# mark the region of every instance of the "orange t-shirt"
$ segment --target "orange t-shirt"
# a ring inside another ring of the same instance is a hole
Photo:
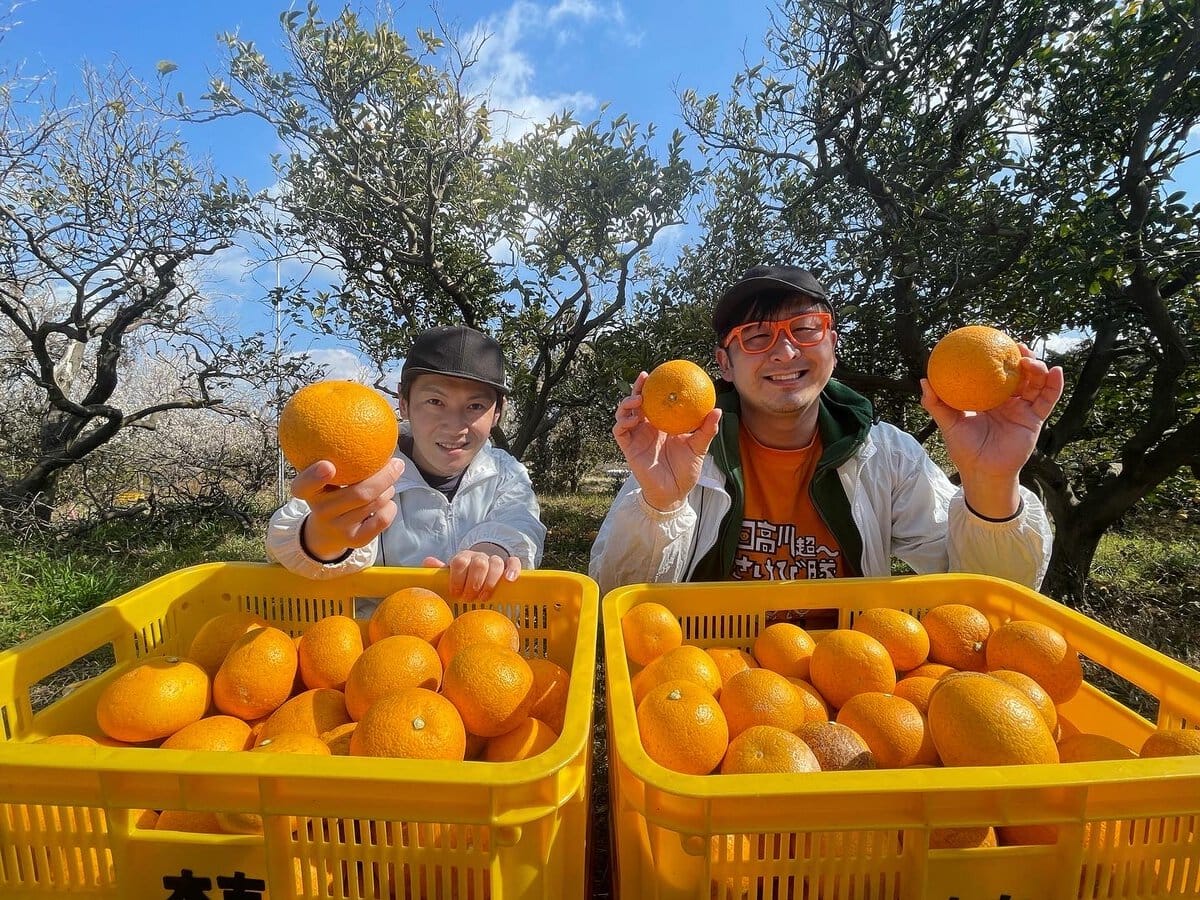
[[[832,533],[817,511],[807,489],[824,448],[818,433],[806,448],[794,450],[771,449],[758,443],[743,425],[739,432],[739,445],[745,489],[745,505],[738,545],[730,578],[734,580],[787,580],[842,577],[847,574],[843,552]]]

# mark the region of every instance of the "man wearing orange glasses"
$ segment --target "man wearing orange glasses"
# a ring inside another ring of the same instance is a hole
[[[832,378],[838,337],[828,294],[812,274],[794,266],[755,266],[717,300],[712,321],[717,335],[716,359],[722,378],[716,407],[693,433],[669,436],[650,425],[641,412],[643,371],[617,409],[613,433],[632,473],[617,495],[592,547],[590,573],[604,591],[628,583],[887,576],[894,556],[919,573],[957,571],[990,574],[1037,587],[1046,571],[1052,538],[1047,516],[1036,496],[1018,485],[1018,476],[1063,388],[1062,370],[1048,368],[1023,346],[1022,383],[1016,395],[996,410],[970,416],[943,405],[923,380],[922,404],[938,425],[963,484],[956,488],[913,436],[875,418],[868,400]],[[806,627],[825,627],[828,622],[800,619]]]

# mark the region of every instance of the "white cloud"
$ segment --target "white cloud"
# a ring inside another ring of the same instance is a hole
[[[295,355],[304,356],[322,369],[323,378],[356,381],[369,384],[372,380],[369,371],[355,354],[345,348],[312,348]]]

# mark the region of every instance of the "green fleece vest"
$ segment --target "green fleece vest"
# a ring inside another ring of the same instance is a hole
[[[822,441],[823,452],[807,489],[817,511],[836,538],[843,552],[848,571],[855,576],[861,575],[862,537],[852,518],[850,504],[836,470],[865,440],[872,423],[873,411],[869,401],[841,383],[831,379],[819,398],[818,429]],[[744,514],[744,484],[739,448],[740,400],[730,385],[719,392],[717,404],[723,411],[718,433],[708,451],[726,478],[725,488],[731,498],[731,507],[720,525],[717,542],[698,563],[688,580],[694,582],[727,581],[732,570]]]

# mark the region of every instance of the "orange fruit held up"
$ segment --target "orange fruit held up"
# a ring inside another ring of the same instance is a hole
[[[397,417],[388,400],[373,388],[352,381],[326,380],[302,387],[288,400],[280,414],[278,432],[280,448],[291,465],[299,472],[322,459],[332,462],[336,468],[335,479],[338,484],[353,484],[380,470],[392,456],[396,448],[399,433]]]
[[[948,677],[940,682],[930,698],[928,724],[939,755],[946,766],[983,766],[1058,763],[1059,756],[1052,734],[1039,710],[1021,691],[989,675],[978,673],[960,673]]]
[[[957,329],[944,336],[932,350],[927,363],[927,380],[942,402],[956,409],[983,412],[999,406],[1016,393],[1021,379],[1019,364],[1022,357],[1018,344],[1003,332],[989,326],[973,325]]]
[[[652,426],[670,435],[689,433],[697,429],[716,403],[715,385],[703,368],[688,360],[677,359],[663,363],[650,372],[642,387],[643,413]]]
[[[892,692],[897,681],[891,658],[883,644],[869,635],[848,629],[837,629],[825,635],[813,651],[810,667],[810,680],[830,706],[839,708],[854,695],[869,691]]]
[[[1044,623],[1018,620],[1005,623],[993,632],[988,641],[986,656],[989,670],[1013,670],[1029,676],[1043,688],[1055,704],[1065,703],[1072,698],[1082,685],[1083,675],[1079,655],[1059,632]]]
[[[982,612],[964,604],[946,604],[929,609],[920,620],[928,635],[930,644],[929,662],[945,665],[961,671],[985,671],[987,667],[986,646],[991,634],[991,624]],[[916,673],[908,671],[909,675]]]
[[[557,740],[558,734],[548,725],[535,717],[528,717],[514,729],[504,734],[488,739],[484,752],[483,758],[490,762],[503,762],[524,760],[537,755],[550,747]]]
[[[764,774],[820,771],[820,764],[807,744],[795,734],[774,726],[762,725],[749,728],[730,740],[728,748],[720,767],[721,774]]]
[[[873,769],[877,767],[869,747],[862,737],[846,725],[831,721],[803,723],[795,732],[811,748],[823,771]]]
[[[637,665],[644,666],[665,653],[680,646],[683,640],[683,632],[677,617],[667,607],[655,602],[647,602],[636,605],[626,612],[621,620],[622,635],[627,657]]]
[[[411,635],[392,635],[370,645],[358,658],[348,676],[345,692],[346,707],[352,720],[360,721],[374,702],[388,694],[414,686],[436,691],[441,684],[443,675],[442,666],[436,650],[428,642]]]
[[[641,743],[650,758],[666,768],[686,774],[705,775],[715,771],[726,752],[729,740],[728,726],[723,711],[711,694],[698,685],[688,681],[676,680],[658,685],[649,692],[636,710]]]
[[[165,738],[205,716],[212,694],[209,677],[205,671],[194,662],[174,657],[160,657],[147,660],[122,674],[107,685],[98,699],[96,709],[97,723],[106,735],[119,741],[137,743]]]
[[[221,712],[247,720],[254,719],[273,713],[291,695],[298,666],[297,650],[292,638],[280,629],[269,626],[252,630],[241,637],[232,645],[213,681],[213,702]]]
[[[866,610],[855,617],[852,630],[860,631],[877,639],[884,645],[893,661],[894,668],[899,671],[911,670],[924,663],[928,657],[930,642],[925,628],[914,616],[900,610],[881,607]]]
[[[330,615],[315,622],[308,628],[297,643],[299,674],[305,688],[343,690],[351,668],[363,651],[364,643],[360,624],[352,618],[341,615]]]
[[[235,752],[249,749],[252,745],[251,730],[249,725],[236,717],[224,715],[213,715],[201,719],[181,729],[169,737],[160,745],[160,749],[228,751]]]
[[[529,715],[545,723],[557,734],[561,734],[565,719],[567,700],[570,684],[570,676],[566,670],[549,659],[537,657],[526,660],[535,678],[530,692],[533,699]]]
[[[373,613],[368,624],[370,642],[373,643],[391,635],[404,634],[418,637],[435,646],[454,619],[452,609],[438,593],[424,588],[413,586],[397,590],[383,599]]]
[[[458,710],[468,731],[482,737],[494,737],[512,730],[528,715],[535,698],[532,694],[533,673],[527,662],[513,650],[487,643],[477,643],[465,647],[457,653],[446,668],[442,691]]]
[[[761,666],[788,677],[809,679],[810,660],[816,643],[808,632],[793,623],[778,622],[769,626],[759,633],[752,647],[752,654]]]
[[[901,768],[916,764],[935,765],[938,761],[938,756],[924,718],[911,702],[895,695],[876,692],[866,692],[853,696],[837,713],[837,722],[846,725],[864,738],[880,768]]]
[[[420,759],[462,760],[466,749],[466,732],[462,719],[452,703],[441,695],[423,688],[410,688],[383,697],[374,703],[361,720],[350,739],[350,755]]]
[[[1143,758],[1200,755],[1200,730],[1193,728],[1186,729],[1175,728],[1158,730],[1148,736],[1140,749],[1139,756]]]
[[[246,632],[269,624],[265,619],[254,613],[246,611],[232,611],[214,616],[203,624],[197,631],[191,642],[186,656],[204,668],[210,676],[214,676],[218,670],[232,644]]]
[[[462,613],[449,625],[437,643],[437,651],[444,668],[459,650],[473,643],[483,642],[517,651],[520,645],[520,636],[516,625],[500,612],[485,608],[479,608]]]
[[[780,674],[766,668],[753,668],[732,676],[722,689],[719,698],[731,738],[756,725],[770,725],[793,732],[808,719],[807,705],[799,689]]]

